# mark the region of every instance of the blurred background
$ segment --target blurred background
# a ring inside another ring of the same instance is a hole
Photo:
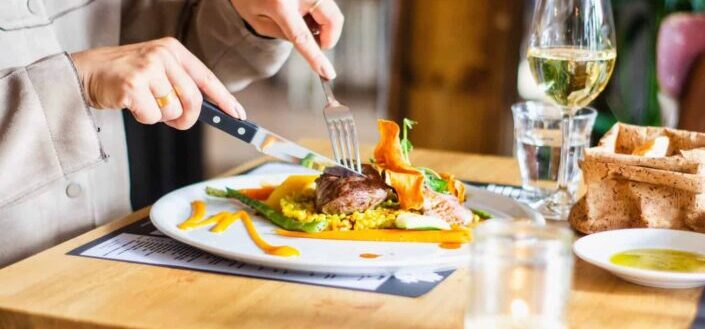
[[[377,139],[376,118],[388,118],[399,121],[406,116],[419,122],[412,132],[411,139],[415,146],[466,152],[512,155],[512,127],[510,105],[521,99],[541,99],[542,95],[524,62],[525,36],[531,17],[535,0],[336,0],[346,17],[344,30],[338,46],[328,53],[337,70],[336,97],[353,109],[362,143],[374,143]],[[676,13],[696,13],[705,10],[705,0],[612,0],[618,39],[618,61],[608,88],[592,105],[600,111],[593,136],[595,141],[617,121],[646,125],[665,125],[705,131],[705,122],[700,113],[705,107],[705,60],[695,60],[685,67],[687,77],[682,88],[660,93],[657,68],[657,57],[681,62],[693,58],[705,48],[705,20],[691,25],[675,22],[660,41],[670,41],[659,47],[659,33],[666,18]],[[281,71],[273,78],[253,84],[236,95],[248,111],[249,118],[290,139],[311,138],[327,138],[322,113],[324,99],[318,79],[299,55],[294,52]],[[210,127],[200,127],[191,152],[203,161],[185,169],[189,174],[176,182],[172,180],[151,189],[149,195],[132,195],[137,207],[180,185],[214,176],[258,156],[251,148]],[[704,31],[686,42],[682,40],[684,25],[686,29]]]

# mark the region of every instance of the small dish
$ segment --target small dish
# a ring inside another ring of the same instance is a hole
[[[627,281],[641,285],[660,288],[689,288],[705,286],[705,273],[701,272],[693,273],[662,271],[632,268],[614,264],[610,262],[610,258],[616,253],[636,249],[669,249],[703,254],[705,250],[705,234],[687,231],[647,228],[638,228],[607,231],[593,234],[578,239],[572,247],[577,256],[587,262],[602,268]]]

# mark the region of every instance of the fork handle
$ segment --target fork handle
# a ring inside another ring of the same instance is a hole
[[[337,105],[339,104],[333,93],[332,86],[332,81],[326,79],[322,77],[320,77],[321,82],[327,102],[330,105]]]
[[[321,33],[319,24],[315,20],[310,14],[304,15],[304,20],[312,34],[316,43],[320,46],[321,43],[320,38]],[[332,81],[324,78],[320,76],[321,84],[322,84],[326,99],[328,104],[337,105],[338,103],[333,93],[332,86]]]

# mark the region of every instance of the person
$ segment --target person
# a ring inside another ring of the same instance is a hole
[[[659,84],[658,99],[661,111],[662,124],[668,127],[674,127],[687,130],[705,132],[705,120],[701,120],[703,107],[705,103],[705,61],[705,38],[700,35],[701,29],[705,28],[705,15],[700,13],[673,13],[664,18],[659,28],[656,51],[657,77]]]
[[[63,0],[2,0],[0,4],[0,149],[0,267],[25,257],[130,212],[128,162],[121,108],[130,112],[138,122],[148,124],[163,123],[176,129],[189,129],[197,120],[203,98],[211,100],[230,116],[245,119],[246,112],[231,93],[256,80],[272,76],[282,65],[293,47],[299,51],[318,75],[331,79],[337,74],[321,49],[333,48],[341,33],[344,18],[334,0]],[[320,27],[320,48],[304,21],[304,15],[311,15]],[[181,28],[184,32],[181,42],[174,37]]]

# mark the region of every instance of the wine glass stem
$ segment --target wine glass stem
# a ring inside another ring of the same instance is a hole
[[[570,207],[574,201],[573,196],[569,188],[569,185],[571,177],[571,157],[570,153],[573,125],[573,109],[564,109],[562,116],[561,127],[561,138],[562,138],[558,178],[558,185],[554,201],[558,207]]]

